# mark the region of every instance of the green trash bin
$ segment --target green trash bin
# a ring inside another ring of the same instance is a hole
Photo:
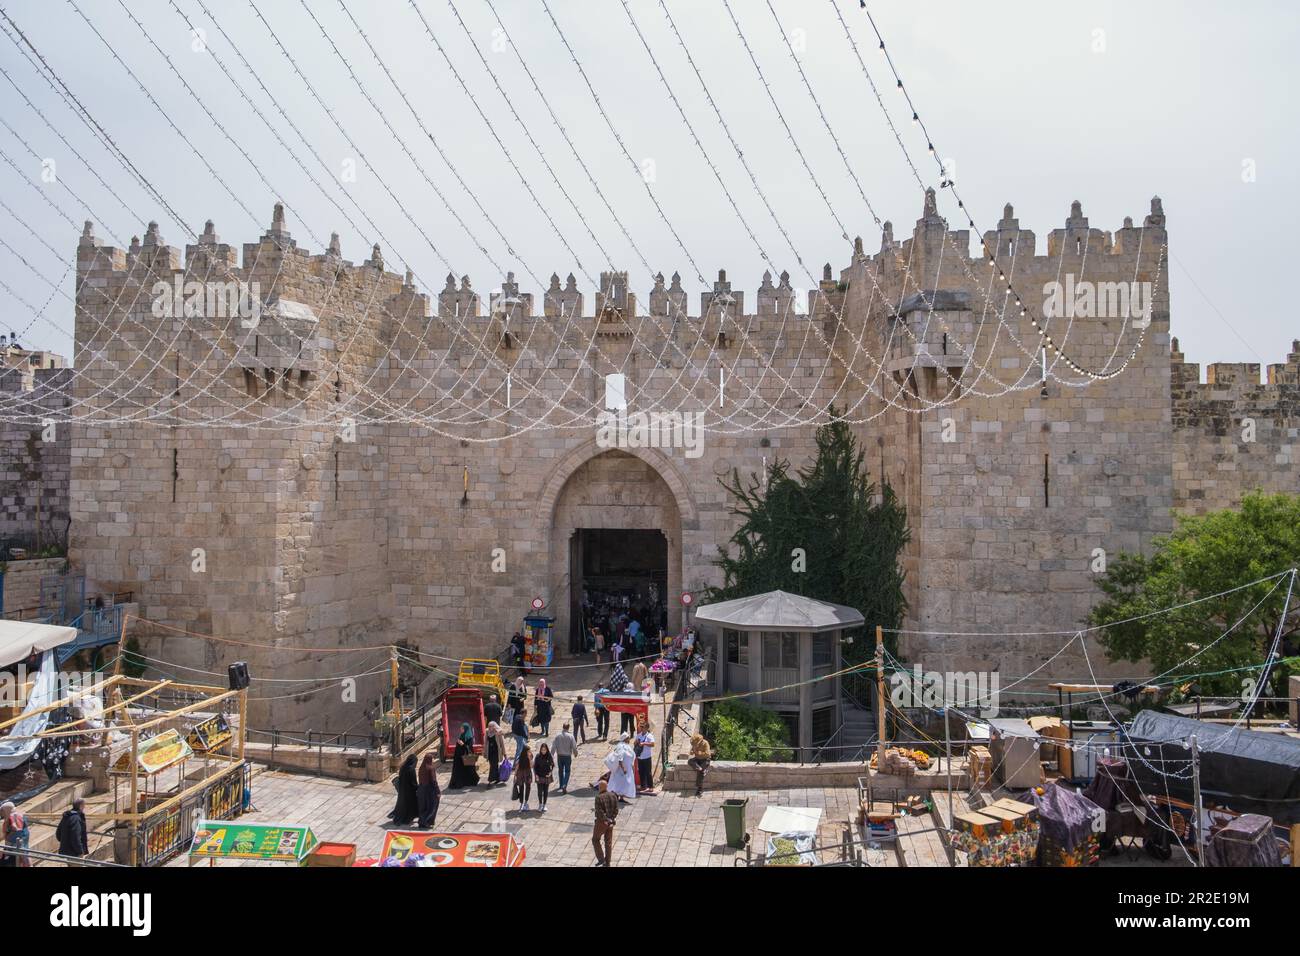
[[[747,832],[746,815],[748,798],[740,799],[725,799],[722,804],[727,846],[737,849],[743,849],[747,842]]]

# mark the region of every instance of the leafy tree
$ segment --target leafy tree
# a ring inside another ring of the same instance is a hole
[[[1250,582],[1300,566],[1300,496],[1256,493],[1245,496],[1239,510],[1223,510],[1200,516],[1180,516],[1173,534],[1155,539],[1152,555],[1124,554],[1113,560],[1098,584],[1107,597],[1089,614],[1092,625],[1110,625],[1099,636],[1111,660],[1150,660],[1159,674],[1171,671],[1176,675],[1204,674],[1197,681],[1201,694],[1239,696],[1245,680],[1264,678],[1258,670],[1234,670],[1262,664],[1281,626],[1285,654],[1295,652],[1292,643],[1300,622],[1300,587],[1292,591],[1287,605],[1289,578],[1285,575],[1245,587]],[[1206,600],[1159,615],[1154,612],[1201,599]]]
[[[128,637],[121,652],[123,657],[121,670],[124,675],[134,678],[139,678],[145,673],[148,664],[141,656],[141,648],[138,638],[133,635]]]
[[[879,494],[864,469],[864,455],[849,427],[831,407],[832,420],[816,432],[817,454],[812,464],[792,474],[787,461],[777,459],[768,466],[765,483],[754,473],[743,481],[738,471],[718,479],[731,496],[730,510],[742,520],[729,542],[734,554],[721,546],[716,564],[723,572],[723,586],[707,590],[707,601],[717,602],[778,589],[812,598],[847,605],[861,611],[868,627],[898,628],[908,605],[903,593],[904,572],[897,559],[910,537],[905,510],[886,481]],[[847,662],[856,664],[868,658],[875,648],[859,634],[843,651]]]
[[[717,760],[754,760],[777,761],[788,755],[782,753],[780,748],[790,747],[788,725],[777,713],[748,705],[739,700],[727,700],[710,706],[704,725],[704,734],[710,742]]]

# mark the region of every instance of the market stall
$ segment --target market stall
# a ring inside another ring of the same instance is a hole
[[[173,728],[139,741],[138,746],[122,753],[108,770],[114,781],[114,810],[120,806],[119,784],[124,778],[134,775],[139,779],[136,791],[137,810],[145,810],[171,796],[168,792],[159,793],[159,782],[164,771],[177,766],[176,778],[180,780],[185,778],[185,762],[195,753],[189,743]]]
[[[1189,739],[1197,736],[1199,780],[1204,806],[1230,809],[1233,816],[1251,812],[1272,817],[1276,825],[1300,824],[1300,740],[1283,735],[1234,728],[1147,710],[1137,715],[1128,727],[1128,737],[1141,748],[1145,760],[1131,760],[1131,773],[1144,792],[1165,794],[1186,804],[1194,801],[1191,774],[1161,776],[1155,769],[1178,762],[1190,765]]]
[[[114,782],[112,807],[86,815],[95,827],[113,830],[118,862],[146,866],[155,865],[190,846],[195,820],[235,817],[244,811],[251,788],[250,766],[244,761],[246,690],[132,677],[116,673],[62,698],[24,712],[23,722],[44,715],[45,726],[25,737],[52,745],[75,746],[88,740],[110,745],[116,757],[107,769]],[[55,824],[62,811],[30,811],[28,819]],[[87,697],[96,699],[93,718],[85,707]],[[20,737],[15,726],[9,738]]]
[[[510,868],[522,866],[526,855],[523,845],[510,833],[468,833],[434,832],[419,830],[391,830],[386,833],[381,856],[376,859],[358,860],[356,866],[399,867],[475,867]]]
[[[550,666],[553,661],[553,649],[552,634],[555,618],[534,613],[524,618],[523,636],[524,640],[523,661],[523,668],[527,673],[531,668]]]
[[[1098,861],[1099,837],[1105,827],[1105,811],[1083,795],[1057,783],[1045,787],[1040,795],[1036,790],[1033,795],[1034,804],[1037,809],[1041,831],[1038,842],[1038,863],[1043,866],[1062,867],[1079,867],[1093,865]]]
[[[606,691],[600,695],[600,702],[610,713],[629,714],[634,718],[635,726],[639,727],[649,720],[649,708],[651,701],[649,697],[636,693],[623,692],[617,693]],[[635,761],[633,767],[637,788],[648,787],[652,783],[641,780],[640,761]]]
[[[955,814],[951,845],[953,849],[965,855],[969,867],[999,867],[1032,865],[1035,861],[1040,835],[1037,810],[1033,805],[1009,799],[1001,799],[981,809]]]

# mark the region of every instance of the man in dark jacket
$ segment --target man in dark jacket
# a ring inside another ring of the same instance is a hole
[[[616,795],[608,791],[607,781],[603,779],[598,782],[598,791],[594,807],[595,819],[593,829],[592,842],[597,860],[596,865],[608,867],[611,863],[614,825],[619,811],[619,804]]]
[[[56,830],[56,836],[59,842],[59,853],[66,856],[81,857],[89,854],[87,825],[84,810],[84,800],[78,797],[73,803],[71,808],[64,813]]]
[[[484,706],[484,723],[485,725],[495,722],[500,723],[502,716],[502,708],[498,700],[496,695],[491,695],[488,702]]]

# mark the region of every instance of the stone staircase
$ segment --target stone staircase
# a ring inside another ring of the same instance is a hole
[[[860,708],[856,702],[847,696],[842,698],[841,708],[843,727],[836,741],[837,749],[858,747],[875,741],[877,736],[876,719],[872,711]]]
[[[30,833],[29,847],[34,850],[50,853],[58,853],[57,827],[59,818],[78,796],[86,800],[84,810],[89,815],[111,809],[112,797],[111,792],[93,793],[93,781],[86,779],[63,779],[39,795],[23,803],[19,809],[28,815]],[[97,830],[102,824],[89,819],[89,859],[108,861],[114,861],[114,843],[112,833]],[[53,861],[32,861],[35,866],[53,866],[66,865]],[[34,814],[52,814],[49,818],[33,819]]]

